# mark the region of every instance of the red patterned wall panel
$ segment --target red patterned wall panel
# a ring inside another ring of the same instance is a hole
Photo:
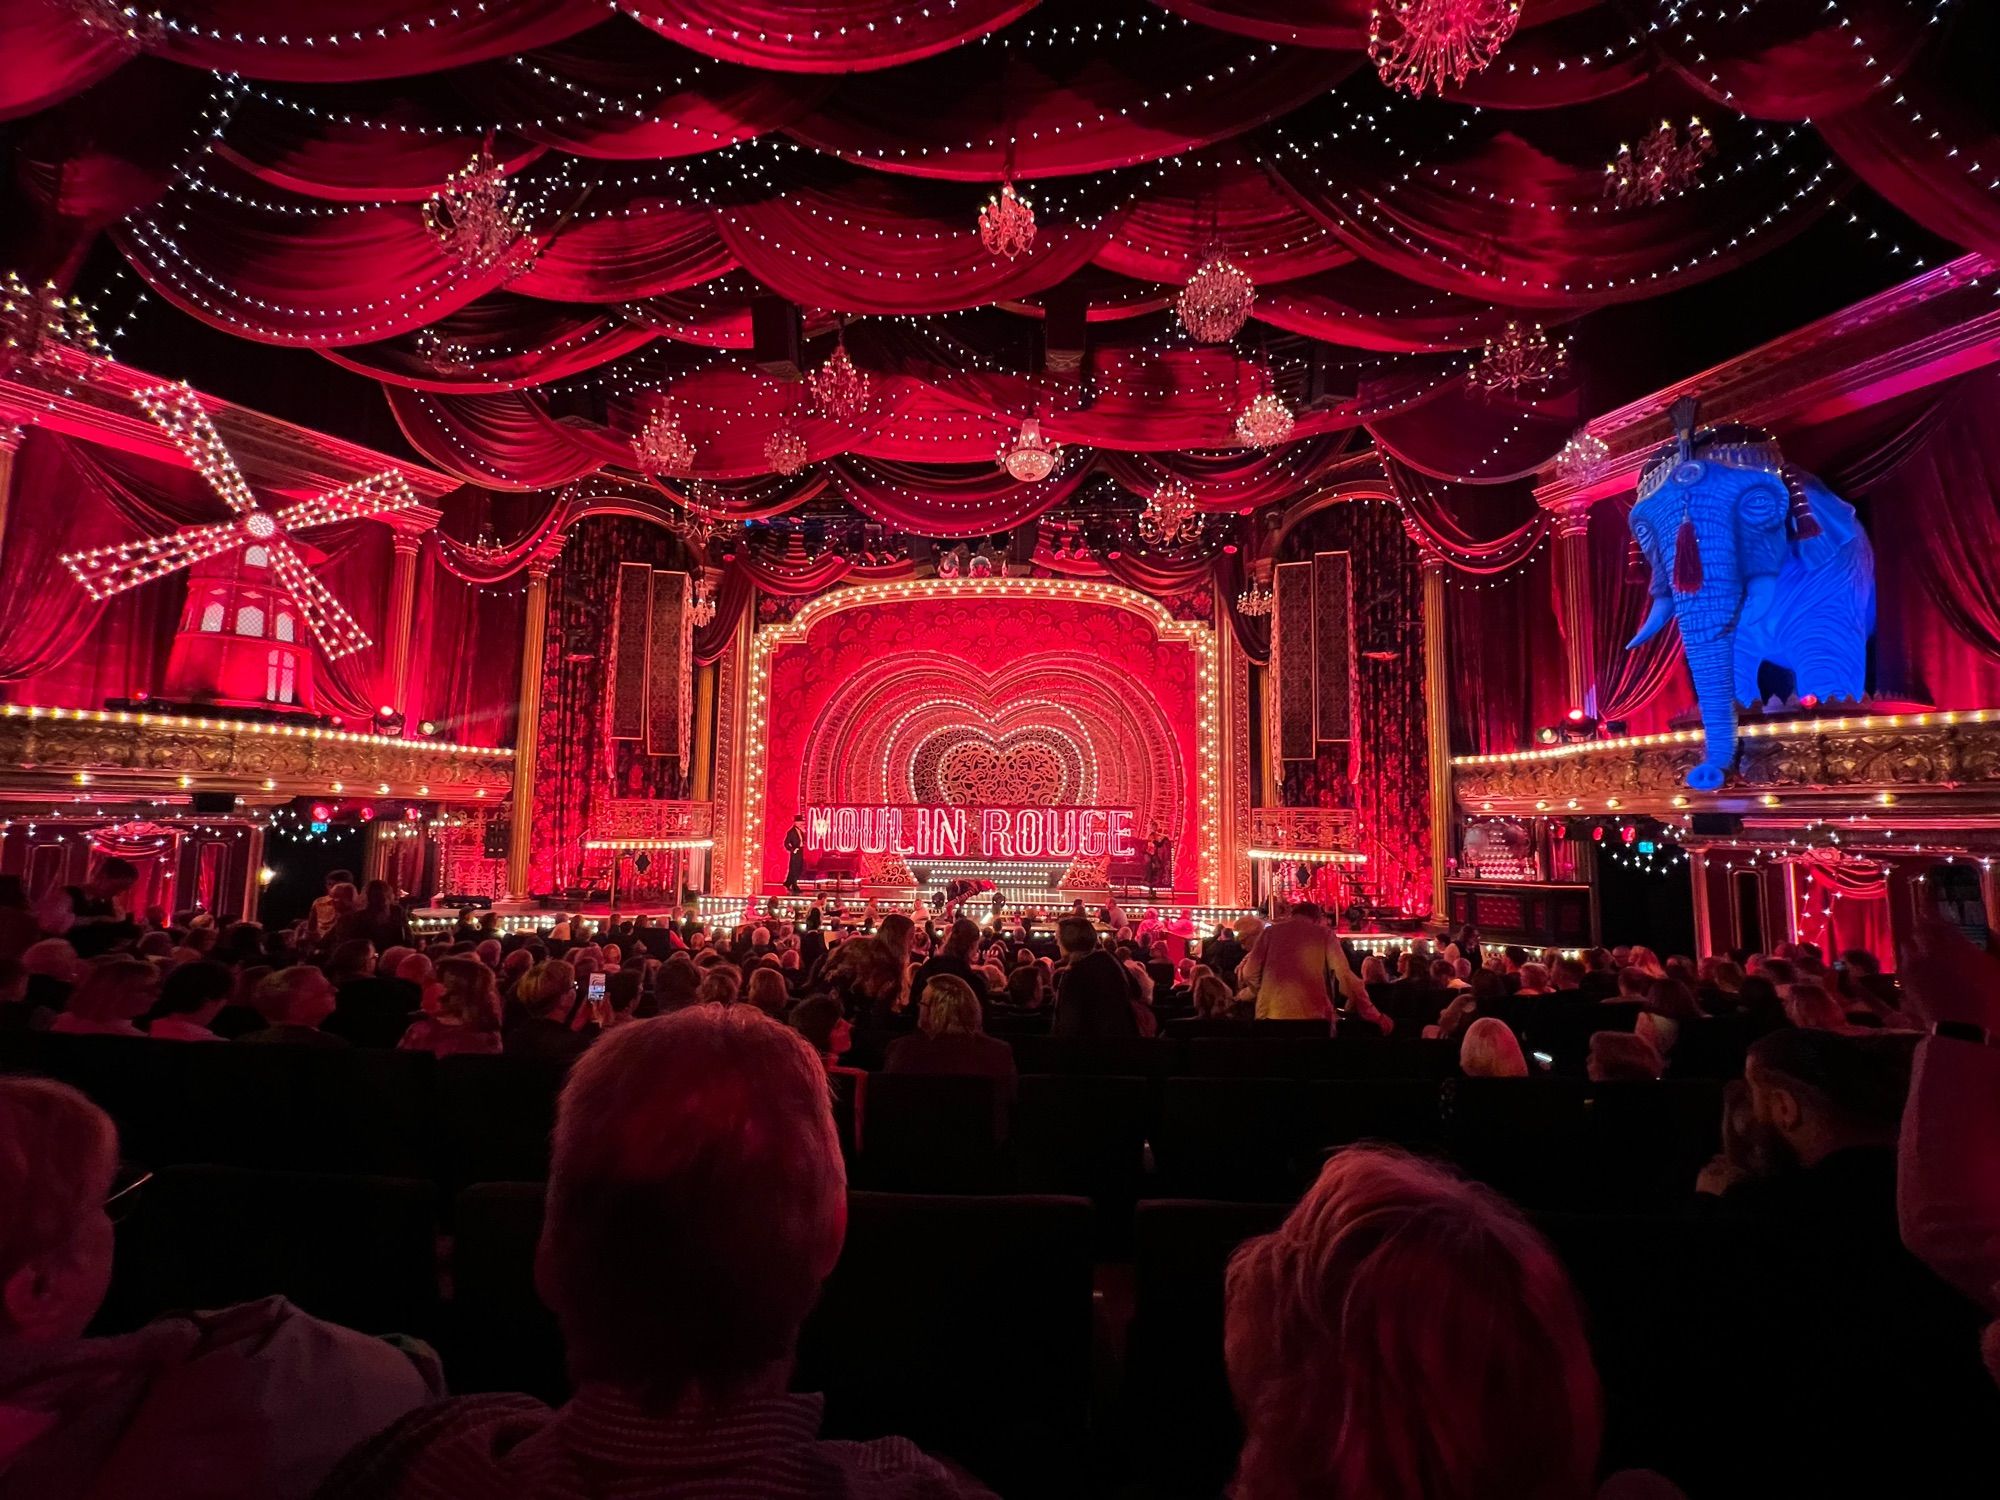
[[[1278,759],[1285,761],[1312,760],[1316,752],[1314,675],[1313,666],[1313,564],[1309,562],[1280,563],[1274,571],[1273,679],[1276,689]]]
[[[1317,741],[1324,742],[1345,741],[1353,737],[1353,704],[1355,685],[1351,555],[1344,551],[1317,552],[1313,559],[1314,709]]]
[[[650,754],[674,758],[685,764],[689,750],[692,718],[692,601],[690,579],[686,572],[655,571],[652,584],[650,668],[647,683],[646,737]]]
[[[655,580],[653,568],[640,562],[619,564],[612,638],[612,700],[608,731],[611,739],[632,740],[641,738],[647,728],[649,628],[653,621]]]

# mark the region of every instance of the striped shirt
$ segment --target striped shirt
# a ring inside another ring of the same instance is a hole
[[[856,1442],[820,1440],[822,1399],[814,1394],[752,1398],[700,1415],[652,1415],[610,1387],[587,1387],[557,1411],[519,1394],[456,1398],[419,1409],[354,1451],[318,1492],[317,1500],[695,1500],[993,1500],[989,1491],[898,1437]]]

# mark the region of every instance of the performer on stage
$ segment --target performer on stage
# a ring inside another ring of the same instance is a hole
[[[799,895],[800,881],[804,874],[805,866],[804,856],[805,844],[804,820],[802,815],[796,815],[782,841],[788,856],[788,866],[784,884],[788,894]]]
[[[1156,834],[1151,843],[1148,862],[1148,885],[1156,894],[1162,887],[1171,888],[1173,879],[1173,843],[1170,837],[1162,832]]]

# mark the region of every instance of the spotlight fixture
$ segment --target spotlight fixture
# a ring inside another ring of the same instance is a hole
[[[373,721],[375,732],[385,737],[395,737],[401,733],[404,721],[402,713],[391,705],[383,705],[377,708]]]
[[[1544,745],[1553,745],[1559,742],[1561,738],[1561,732],[1555,726],[1545,725],[1538,728],[1535,733],[1536,743]]]
[[[441,731],[438,721],[427,719],[419,722],[418,731],[420,735],[427,738],[434,737]]]
[[[1572,741],[1585,741],[1595,737],[1598,726],[1598,719],[1580,707],[1573,707],[1566,712],[1562,730],[1563,738]]]

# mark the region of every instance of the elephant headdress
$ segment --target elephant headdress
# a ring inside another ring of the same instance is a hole
[[[1812,476],[1785,463],[1774,437],[1744,426],[1695,430],[1695,401],[1683,396],[1671,409],[1677,435],[1650,458],[1642,472],[1630,521],[1633,542],[1650,566],[1652,609],[1630,646],[1642,644],[1673,619],[1678,625],[1705,732],[1705,758],[1687,774],[1690,787],[1718,788],[1736,761],[1738,704],[1759,700],[1759,669],[1766,663],[1792,672],[1801,702],[1859,698],[1865,689],[1866,651],[1875,613],[1872,549],[1853,508]]]

